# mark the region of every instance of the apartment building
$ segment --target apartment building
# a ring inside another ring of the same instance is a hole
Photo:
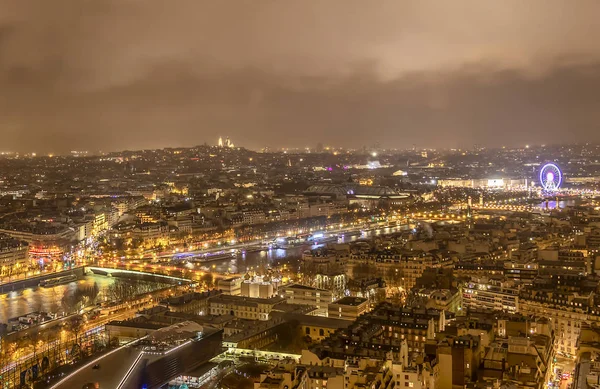
[[[333,293],[329,290],[323,289],[297,284],[292,284],[281,287],[278,294],[285,299],[290,304],[294,304],[305,305],[313,307],[317,310],[316,314],[320,316],[327,316],[328,308],[333,301]]]
[[[209,299],[209,307],[211,315],[231,315],[237,318],[255,320],[268,320],[273,309],[276,305],[285,301],[285,299],[278,297],[274,297],[266,299],[262,298],[254,298],[222,294]]]

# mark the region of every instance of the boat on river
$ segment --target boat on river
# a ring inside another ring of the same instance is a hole
[[[70,275],[42,280],[39,284],[40,287],[51,287],[59,285],[66,284],[77,281],[78,277],[74,274],[70,274]]]

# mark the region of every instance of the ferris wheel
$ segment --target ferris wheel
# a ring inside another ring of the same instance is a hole
[[[542,166],[539,177],[540,183],[544,190],[551,192],[557,190],[560,186],[562,182],[562,172],[556,164],[552,163],[549,163]]]

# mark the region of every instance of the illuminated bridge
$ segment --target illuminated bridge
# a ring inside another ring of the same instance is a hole
[[[107,268],[90,266],[85,268],[85,272],[91,272],[95,274],[113,277],[143,279],[141,280],[163,282],[177,284],[193,282],[191,280],[184,278],[167,275],[159,273],[155,273],[131,270],[112,268]]]

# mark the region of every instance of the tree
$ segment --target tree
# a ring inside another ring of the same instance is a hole
[[[372,301],[373,301],[375,305],[379,304],[385,301],[387,297],[386,291],[383,289],[377,289],[374,296],[373,295]]]
[[[377,276],[379,272],[377,267],[375,264],[368,262],[363,262],[354,265],[352,273],[354,279],[361,278],[369,279]]]
[[[306,260],[301,261],[300,271],[302,278],[303,284],[310,284],[314,281],[315,277],[318,273],[318,266],[312,261]]]
[[[99,288],[96,282],[92,285],[86,286],[78,286],[78,288],[73,291],[66,290],[61,301],[62,308],[67,313],[77,312],[83,307],[95,304],[97,298],[99,293]]]
[[[202,283],[204,283],[205,284],[207,289],[211,289],[214,285],[214,277],[212,273],[210,272],[206,272],[201,278]]]
[[[81,332],[83,329],[83,324],[84,324],[82,316],[78,315],[76,315],[70,319],[66,322],[66,327],[67,331],[71,332],[75,337],[75,343],[78,343],[78,337]]]
[[[404,276],[402,269],[398,267],[388,267],[385,271],[383,277],[385,282],[388,287],[393,288],[398,288],[398,291],[403,285],[402,280]]]
[[[41,335],[39,332],[35,331],[28,333],[27,337],[32,345],[33,349],[34,356],[36,355],[39,348],[42,344]]]
[[[96,301],[99,294],[99,289],[98,285],[95,281],[94,284],[90,286],[86,286],[80,287],[76,290],[76,294],[81,301],[84,306],[93,305]]]
[[[117,301],[125,301],[130,300],[138,294],[140,289],[139,282],[133,281],[129,281],[118,279],[111,285],[106,289],[106,294],[110,300]]]
[[[61,306],[63,310],[67,315],[69,314],[77,311],[79,303],[76,298],[74,294],[67,291],[65,291],[65,293],[62,298],[61,301]]]
[[[60,301],[57,293],[55,288],[52,288],[50,304],[49,311],[52,313],[56,313],[58,312],[60,308],[60,304],[59,303]]]
[[[1,339],[0,337],[0,366],[5,366],[10,360],[13,354],[16,349],[16,344],[14,343],[7,343],[5,340],[3,336]]]
[[[277,339],[276,346],[277,350],[300,353],[302,349],[306,348],[305,336],[302,332],[302,328],[298,320],[293,320],[280,324],[276,329]]]

